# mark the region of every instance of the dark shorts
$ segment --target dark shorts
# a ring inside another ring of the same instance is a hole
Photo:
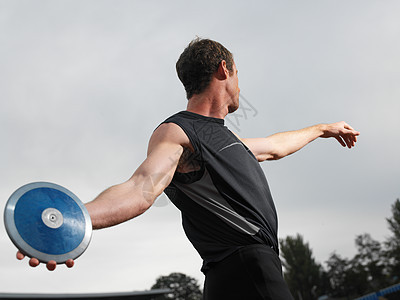
[[[282,275],[282,266],[279,257],[274,250],[267,246],[263,245],[251,245],[242,248],[214,266],[207,272],[204,287],[204,300],[294,300]]]

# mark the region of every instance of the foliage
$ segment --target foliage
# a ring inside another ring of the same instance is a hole
[[[334,253],[332,254],[326,263],[327,265],[327,272],[330,279],[330,295],[336,297],[345,297],[350,299],[376,291],[385,287],[388,285],[387,278],[385,274],[386,267],[381,256],[382,252],[379,242],[373,240],[369,234],[356,236],[356,244],[359,252],[351,259],[342,258],[338,254]]]
[[[334,252],[330,256],[326,263],[325,269],[314,259],[311,247],[305,242],[300,234],[293,237],[289,236],[280,240],[280,245],[284,270],[284,276],[294,297],[303,300],[316,299],[322,295],[328,295],[332,297],[344,299],[353,299],[379,290],[398,282],[400,271],[400,199],[397,199],[391,208],[392,216],[386,219],[392,235],[383,243],[375,240],[367,233],[356,236],[355,241],[357,252],[355,256],[350,259],[344,258]],[[173,291],[169,294],[164,299],[189,300],[202,300],[202,294],[196,280],[181,273],[172,273],[167,276],[160,276],[151,289],[162,288],[168,288]]]
[[[389,228],[391,232],[392,232],[394,236],[392,237],[395,239],[400,240],[400,199],[396,199],[395,203],[392,206],[392,217],[386,219],[389,225]]]
[[[312,251],[308,244],[303,241],[303,237],[297,233],[296,237],[291,237],[289,236],[284,239],[280,240],[281,251],[283,258],[282,262],[285,269],[284,277],[289,286],[293,296],[298,299],[306,300],[309,299],[315,299],[317,294],[323,293],[324,286],[323,279],[324,278],[321,265],[317,264],[313,258]]]
[[[395,282],[399,280],[400,272],[400,199],[397,199],[393,205],[391,209],[392,213],[392,217],[386,219],[389,225],[389,229],[393,235],[387,239],[385,244],[387,252],[389,271],[390,281]]]
[[[164,299],[184,300],[202,300],[202,293],[196,279],[193,278],[181,273],[172,273],[167,276],[161,276],[156,279],[156,283],[150,289],[160,289],[167,288],[171,290],[171,293],[167,294]]]
[[[369,291],[374,291],[386,287],[389,283],[388,273],[387,269],[387,265],[386,252],[382,249],[382,245],[377,241],[372,239],[372,237],[368,234],[364,234],[356,237],[355,241],[358,252],[353,259],[355,263],[366,275],[366,280],[369,287]]]
[[[285,271],[284,276],[295,298],[304,300],[309,299],[315,299],[322,295],[327,294],[332,297],[344,299],[353,299],[382,289],[398,282],[400,271],[400,202],[399,198],[392,206],[392,216],[386,219],[392,234],[383,244],[375,240],[367,233],[356,236],[355,241],[357,252],[352,259],[343,258],[334,251],[326,262],[324,268],[314,260],[309,244],[304,242],[302,236],[298,234],[294,237],[288,237],[280,241]]]
[[[351,262],[347,259],[343,258],[339,255],[335,253],[331,254],[331,255],[326,263],[328,268],[327,272],[330,282],[330,291],[331,296],[336,297],[342,297],[354,294],[351,290],[351,286],[355,286],[352,284],[350,287],[348,283],[351,278],[355,278],[354,273],[352,270]]]

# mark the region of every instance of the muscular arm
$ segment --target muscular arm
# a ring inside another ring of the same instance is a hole
[[[103,192],[91,202],[86,204],[88,210],[92,220],[93,228],[98,229],[113,226],[131,219],[145,212],[153,204],[155,200],[169,184],[172,178],[183,150],[189,144],[189,140],[180,127],[174,124],[162,124],[153,134],[149,143],[147,158],[139,167],[128,181],[111,187]]]
[[[145,212],[153,204],[155,200],[169,184],[177,167],[181,155],[185,147],[191,149],[191,145],[189,140],[181,128],[175,124],[162,124],[153,134],[150,140],[148,148],[147,157],[134,173],[130,179],[123,183],[108,188],[92,201],[86,204],[88,210],[91,217],[93,228],[98,229],[113,226],[131,219]],[[52,271],[56,268],[56,261],[51,261],[47,263],[47,268]],[[35,258],[31,258],[29,262],[30,266],[35,267],[39,265],[39,261]],[[66,262],[67,267],[72,267],[75,262],[71,259]],[[17,259],[21,260],[25,257],[21,252],[17,252]]]
[[[355,145],[359,132],[355,131],[351,126],[344,122],[337,122],[339,123],[325,124],[319,124],[298,130],[278,133],[264,138],[257,138],[241,139],[253,153],[259,161],[272,160],[277,160],[293,153],[299,150],[319,137],[326,138],[333,137],[344,147],[352,148]]]

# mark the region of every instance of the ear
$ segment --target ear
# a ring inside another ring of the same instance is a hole
[[[225,60],[222,60],[219,65],[217,70],[216,75],[218,79],[223,80],[227,79],[229,76],[229,70],[227,69],[226,62]]]

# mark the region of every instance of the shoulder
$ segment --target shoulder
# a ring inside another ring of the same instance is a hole
[[[155,138],[164,140],[166,139],[171,140],[180,141],[184,142],[189,140],[184,131],[178,124],[174,123],[163,123],[152,133],[152,138]]]
[[[149,152],[153,148],[160,144],[169,144],[186,148],[192,148],[189,138],[180,126],[174,123],[162,123],[153,133],[150,139],[149,144]]]

